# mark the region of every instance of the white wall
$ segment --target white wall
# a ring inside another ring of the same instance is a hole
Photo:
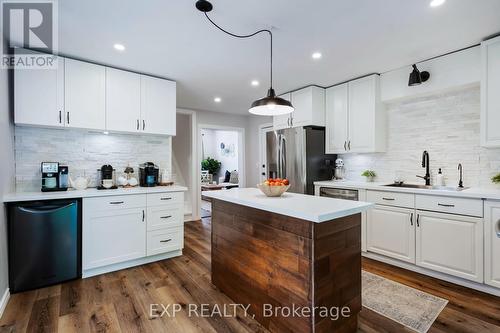
[[[192,215],[192,188],[191,184],[192,180],[191,172],[192,158],[193,160],[192,149],[192,139],[191,116],[185,114],[177,113],[176,122],[177,133],[175,137],[172,138],[172,174],[174,181],[180,185],[188,187],[188,191],[186,191],[184,195],[185,201],[185,215]]]
[[[213,129],[202,129],[202,136],[203,148],[205,157],[211,157],[221,162],[221,167],[218,173],[218,177],[224,177],[226,169],[228,171],[239,170],[239,154],[240,150],[239,143],[238,132],[234,131],[219,130]],[[223,142],[226,148],[231,150],[231,153],[225,153],[221,148],[221,144]]]
[[[13,141],[13,129],[11,113],[11,104],[12,106],[11,92],[9,88],[9,76],[7,70],[0,70],[0,161],[2,161],[2,166],[0,174],[0,198],[4,194],[14,190],[14,164]],[[0,209],[0,302],[8,286],[7,233],[6,212],[2,201]]]
[[[414,175],[424,175],[425,171],[421,166],[422,151],[429,151],[432,181],[435,180],[438,168],[442,168],[447,184],[453,186],[458,186],[458,163],[462,163],[464,168],[464,185],[468,187],[479,186],[493,188],[498,186],[491,183],[490,178],[496,173],[500,172],[500,149],[488,149],[480,147],[480,140],[479,136],[480,128],[480,90],[477,86],[457,90],[449,92],[395,102],[387,105],[388,125],[388,141],[387,152],[372,154],[349,154],[341,155],[345,162],[348,179],[357,180],[362,180],[361,172],[366,169],[374,169],[378,175],[378,181],[393,182],[396,171],[400,171],[406,182],[421,184],[422,180]]]

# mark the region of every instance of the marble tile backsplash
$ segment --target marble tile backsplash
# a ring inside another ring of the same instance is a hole
[[[464,186],[471,187],[500,188],[499,186],[492,184],[490,178],[500,171],[500,149],[488,149],[480,147],[480,92],[479,85],[446,93],[386,104],[388,119],[388,144],[386,153],[362,154],[346,154],[339,156],[344,159],[347,172],[347,178],[351,180],[365,180],[360,175],[364,169],[371,169],[377,172],[377,181],[393,181],[397,172],[401,174],[407,183],[420,183],[424,181],[414,175],[424,175],[426,170],[421,167],[422,152],[426,149],[430,155],[431,176],[434,183],[439,167],[443,172],[447,185],[455,187],[458,183],[458,163],[462,163],[464,171]]]
[[[91,186],[96,186],[97,170],[104,164],[111,164],[116,170],[117,176],[122,173],[127,165],[132,166],[137,174],[139,164],[151,161],[163,168],[171,170],[171,137],[114,134],[106,135],[102,133],[77,130],[48,129],[16,126],[15,131],[16,191],[36,191],[40,189],[41,181],[40,163],[44,161],[55,161],[69,166],[70,176],[86,176],[92,180]]]

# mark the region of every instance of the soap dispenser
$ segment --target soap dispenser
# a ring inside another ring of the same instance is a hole
[[[439,186],[443,186],[445,185],[444,180],[444,176],[442,172],[442,170],[440,167],[439,169],[436,180],[436,185]]]

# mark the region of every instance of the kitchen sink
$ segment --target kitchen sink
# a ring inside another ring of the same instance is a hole
[[[461,191],[466,189],[468,189],[464,187],[464,188],[445,186],[431,186],[415,184],[398,183],[395,183],[386,185],[383,186],[392,187],[406,188],[421,189],[433,190],[450,191]]]

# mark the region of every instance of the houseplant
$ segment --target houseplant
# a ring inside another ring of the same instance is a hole
[[[360,175],[367,178],[365,179],[369,182],[372,182],[376,176],[376,175],[375,171],[371,170],[366,170]]]
[[[207,159],[202,160],[201,164],[202,170],[206,170],[207,171],[216,179],[216,177],[215,177],[218,171],[220,170],[221,166],[221,162],[217,160],[210,157],[205,158]]]

